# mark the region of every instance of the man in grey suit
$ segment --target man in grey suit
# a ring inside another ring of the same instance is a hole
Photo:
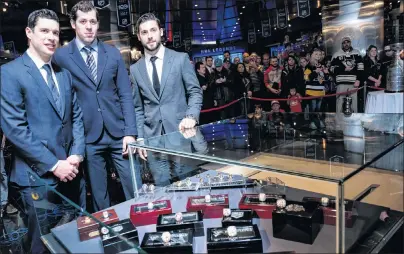
[[[163,34],[159,19],[150,12],[141,16],[137,22],[136,29],[138,38],[144,47],[145,52],[145,56],[136,63],[130,67],[131,76],[134,84],[135,104],[135,108],[138,134],[138,138],[146,138],[194,127],[198,123],[200,111],[202,104],[202,92],[193,67],[190,63],[189,56],[185,53],[176,52],[164,47],[161,43],[161,38]]]

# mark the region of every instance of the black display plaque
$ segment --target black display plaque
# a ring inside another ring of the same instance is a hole
[[[301,202],[296,202],[286,201],[286,207],[282,209],[278,208],[272,211],[273,236],[276,238],[280,238],[286,240],[300,242],[308,244],[312,244],[317,236],[322,226],[323,220],[323,212],[318,205]],[[295,207],[290,210],[290,206]],[[300,210],[303,208],[305,210]]]
[[[222,227],[226,227],[234,225],[235,226],[252,225],[253,215],[253,211],[250,209],[240,210],[242,209],[231,209],[230,212],[231,210],[230,216],[226,216],[224,215],[222,219]]]
[[[234,226],[238,233],[234,236],[229,236],[228,232],[228,228],[208,228],[207,233],[207,245],[208,253],[221,253],[225,252],[248,253],[263,253],[262,243],[262,239],[259,231],[257,225],[250,225],[248,226]]]
[[[100,235],[105,254],[106,253],[117,253],[131,249],[135,246],[138,246],[139,242],[138,234],[137,230],[133,225],[129,218],[124,220],[120,221],[107,225],[114,231],[112,232],[105,227],[99,227]]]
[[[141,246],[142,249],[148,253],[192,253],[193,251],[192,247],[193,239],[193,230],[189,229],[178,230],[161,232],[149,233],[145,233]],[[162,238],[163,234],[167,232],[170,234],[170,239],[166,244]]]
[[[157,231],[170,231],[182,229],[192,229],[194,232],[194,236],[196,237],[200,236],[204,236],[203,215],[201,211],[195,212],[185,212],[181,213],[182,220],[177,222],[177,216],[180,214],[169,214],[159,215],[156,227]]]

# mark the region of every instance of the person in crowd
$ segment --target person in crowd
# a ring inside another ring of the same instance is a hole
[[[244,53],[243,54],[243,63],[246,70],[248,73],[249,69],[250,55],[250,54],[246,52]]]
[[[211,56],[207,56],[205,59],[205,66],[206,70],[205,75],[206,76],[208,85],[213,86],[215,82],[215,68],[213,66],[213,57]]]
[[[40,224],[35,213],[37,205],[34,194],[42,196],[41,204],[55,204],[59,196],[53,191],[45,191],[53,187],[69,198],[75,197],[77,188],[72,182],[79,173],[78,168],[84,157],[85,147],[82,113],[76,95],[71,74],[65,69],[51,62],[52,57],[59,43],[60,30],[58,17],[56,13],[47,9],[40,9],[31,13],[28,18],[28,24],[25,30],[29,45],[27,51],[20,57],[6,64],[1,67],[1,126],[4,134],[17,152],[14,154],[10,177],[11,187],[17,194],[24,222],[28,229],[28,235],[27,242],[31,245],[24,250],[27,253],[46,253],[47,249],[41,240],[41,232],[48,232],[50,225]],[[53,207],[44,207],[49,209]]]
[[[390,45],[386,45],[380,55],[381,71],[382,79],[380,87],[385,88],[386,86],[387,79],[387,75],[388,69],[394,59],[394,56],[395,52],[391,47]]]
[[[269,98],[280,98],[281,91],[282,87],[281,80],[283,68],[279,66],[277,57],[272,57],[270,61],[270,66],[266,71],[264,74],[264,82],[268,92],[269,92],[268,97]]]
[[[240,64],[240,58],[239,57],[235,57],[233,60],[233,64],[234,66],[238,64],[239,62]]]
[[[241,98],[245,96],[250,97],[252,96],[252,84],[250,79],[249,74],[245,69],[244,65],[240,62],[237,66],[237,71],[234,75],[234,82],[232,88],[235,98]],[[244,100],[240,100],[240,111],[238,111],[239,115],[243,115],[247,114],[250,109],[249,106],[249,100],[247,101],[247,105],[246,105]],[[255,67],[252,65],[256,66],[255,63],[251,63],[250,70]]]
[[[206,69],[205,65],[201,62],[197,62],[195,65],[196,74],[200,85],[202,89],[203,93],[203,98],[202,109],[208,109],[212,108],[217,105],[216,104],[214,100],[214,89],[210,83],[209,85],[206,75]],[[212,122],[215,120],[212,116],[213,114],[209,112],[202,114],[200,118],[200,124],[204,124]]]
[[[224,51],[223,56],[224,60],[226,57],[227,59],[231,59],[231,56],[230,51],[226,50],[227,51]]]
[[[137,122],[138,138],[147,138],[181,130],[192,128],[199,122],[199,116],[202,105],[203,98],[203,94],[194,70],[188,61],[188,54],[174,51],[163,46],[161,42],[163,31],[160,24],[160,20],[153,13],[145,13],[137,20],[136,27],[137,36],[144,48],[146,56],[130,67],[130,72],[134,85],[135,109]],[[140,158],[145,159],[145,153],[140,152]]]
[[[221,59],[217,58],[214,63],[215,67],[215,79],[214,77],[215,83],[215,89],[214,98],[216,102],[217,100],[217,106],[222,106],[228,102],[232,99],[232,94],[230,93],[228,80],[232,79],[228,76],[229,72],[224,68],[223,67],[223,62]],[[225,119],[228,117],[226,109],[218,112],[219,116],[217,116],[219,121],[220,118],[221,119]]]
[[[253,94],[253,96],[259,97],[262,96],[262,92],[263,92],[266,90],[264,84],[264,76],[263,72],[260,71],[256,63],[250,65],[250,67],[249,76],[251,81],[251,85],[252,89],[251,90]]]
[[[306,86],[306,96],[325,96],[325,87],[329,81],[329,72],[327,68],[323,65],[322,65],[320,61],[321,57],[321,52],[318,48],[314,48],[312,52],[309,67],[305,72]],[[310,100],[309,107],[310,112],[320,112],[321,110],[322,98],[318,98]]]
[[[1,141],[0,148],[0,206],[0,217],[1,217],[5,214],[9,215],[17,213],[18,211],[12,204],[8,202],[8,178],[6,170],[4,154],[5,142],[6,138],[3,134],[2,130],[0,128],[0,143]]]
[[[289,92],[291,87],[296,87],[299,92],[303,90],[304,90],[304,84],[303,73],[302,69],[298,67],[297,60],[293,55],[289,55],[287,59],[287,62],[285,67],[282,72],[282,90],[281,95],[280,93],[281,98],[286,98],[289,96]],[[284,103],[281,103],[283,107],[283,108],[287,109],[288,105],[285,101]]]
[[[279,125],[283,118],[283,113],[285,113],[285,110],[282,109],[279,102],[280,101],[274,100],[272,101],[271,102],[271,109],[268,113],[268,119],[269,121],[273,121],[275,125]]]
[[[270,64],[270,57],[268,53],[264,53],[266,54],[263,54],[262,59],[262,66],[263,64],[262,72],[265,73],[265,71],[269,68]]]
[[[136,127],[136,122],[131,85],[126,67],[118,49],[103,42],[97,38],[100,21],[98,11],[90,1],[81,1],[72,7],[70,18],[71,25],[75,32],[75,38],[64,47],[58,49],[53,57],[53,61],[71,72],[74,87],[77,92],[78,100],[83,110],[84,125],[86,136],[86,160],[88,176],[92,192],[93,207],[95,211],[103,210],[111,206],[107,185],[107,179],[108,173],[107,162],[111,161],[114,167],[118,172],[126,199],[128,200],[134,197],[133,186],[128,157],[129,144],[135,142],[138,134]],[[140,177],[137,184],[140,186]]]
[[[381,63],[378,58],[378,50],[376,46],[372,45],[370,45],[367,50],[367,53],[363,60],[364,64],[364,81],[367,86],[377,87],[381,87],[382,83]]]
[[[291,112],[297,113],[302,112],[302,108],[301,104],[302,100],[301,101],[302,96],[298,93],[296,87],[290,86],[289,91],[288,99],[289,99],[287,102]]]
[[[327,97],[323,98],[322,108],[325,109],[322,111],[329,112],[335,112],[336,110],[336,97],[334,96],[329,96],[331,97]],[[326,95],[329,94],[335,94],[337,89],[336,88],[335,80],[332,74],[330,72],[329,78],[329,82],[325,82],[325,91]],[[331,56],[326,56],[324,60],[325,65],[325,69],[326,67],[328,71],[331,69]]]
[[[348,91],[359,88],[363,74],[364,67],[362,58],[359,51],[352,48],[350,37],[347,36],[342,39],[341,50],[338,51],[333,55],[332,60],[331,67],[336,79],[337,89],[337,93],[347,92]],[[354,112],[358,112],[357,92],[350,94],[352,101],[352,108]],[[343,99],[346,96],[338,96],[337,99],[337,106],[336,104],[337,113],[341,113],[342,109]]]

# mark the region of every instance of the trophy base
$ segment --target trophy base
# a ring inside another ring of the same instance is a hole
[[[117,253],[125,251],[131,249],[139,244],[138,232],[129,219],[127,219],[108,225],[113,229],[114,233],[110,234],[108,233],[104,234],[101,226],[100,228],[102,244],[104,249],[104,253]],[[124,240],[117,236],[121,236],[126,240]]]
[[[193,240],[193,234],[191,229],[187,229],[185,230],[181,230],[169,231],[171,236],[171,240],[167,243],[163,243],[162,238],[163,232],[147,233],[145,234],[142,242],[141,247],[146,253],[171,253],[193,253],[193,246],[192,248]]]

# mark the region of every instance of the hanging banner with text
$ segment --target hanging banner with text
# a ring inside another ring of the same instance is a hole
[[[271,31],[270,20],[268,19],[266,19],[261,21],[262,29],[262,35],[263,37],[267,37],[271,36]]]
[[[181,32],[179,31],[177,31],[173,33],[173,46],[174,48],[178,48],[181,47]]]
[[[117,25],[120,27],[126,27],[130,25],[131,25],[130,5],[130,4],[129,0],[117,0]]]
[[[14,41],[10,41],[8,42],[4,42],[3,47],[4,47],[4,51],[6,51],[12,54],[16,54],[15,48]]]
[[[298,0],[297,5],[298,17],[305,18],[309,16],[310,16],[310,5],[309,0]]]
[[[184,48],[186,52],[190,52],[192,48],[192,43],[191,45],[192,41],[192,38],[188,38],[184,39]]]
[[[94,0],[93,3],[94,7],[98,9],[102,9],[110,5],[110,4],[109,0]]]
[[[248,42],[249,44],[253,44],[256,43],[256,39],[255,24],[251,22],[250,24],[249,22],[248,29]]]
[[[285,29],[287,26],[288,25],[287,12],[285,7],[277,9],[277,25],[279,29]]]

